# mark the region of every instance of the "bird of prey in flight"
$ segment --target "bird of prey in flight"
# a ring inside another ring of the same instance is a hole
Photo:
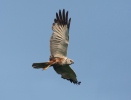
[[[75,72],[71,69],[70,65],[74,63],[74,61],[73,60],[68,58],[67,55],[67,51],[69,40],[69,31],[71,20],[71,18],[68,19],[68,10],[66,13],[64,8],[62,12],[60,9],[58,13],[56,13],[56,18],[54,20],[54,24],[53,22],[52,28],[53,32],[51,37],[50,40],[50,51],[51,55],[48,62],[34,63],[33,62],[32,67],[37,69],[38,68],[43,68],[45,70],[51,66],[53,67],[55,71],[59,74],[61,74],[61,76],[63,79],[67,79],[68,80],[72,83],[73,82],[74,84],[78,84],[78,86],[81,82],[78,81]]]

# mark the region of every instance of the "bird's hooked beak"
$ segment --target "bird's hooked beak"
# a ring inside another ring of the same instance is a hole
[[[72,64],[74,64],[74,61],[72,61]]]

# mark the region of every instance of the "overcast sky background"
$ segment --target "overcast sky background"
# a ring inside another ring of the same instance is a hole
[[[75,1],[58,0],[0,0],[0,63],[0,100],[131,100],[131,0],[73,0]],[[70,30],[70,41],[68,51],[68,57],[74,60],[75,62],[72,67],[75,71],[77,75],[78,80],[82,82],[80,86],[75,85],[66,80],[62,79],[60,75],[56,74],[52,67],[44,71],[40,69],[33,69],[31,65],[34,62],[39,62],[48,61],[50,55],[49,46],[49,40],[52,33],[52,24],[55,17],[55,13],[59,11],[58,10],[63,8],[69,11],[69,15],[72,19]]]

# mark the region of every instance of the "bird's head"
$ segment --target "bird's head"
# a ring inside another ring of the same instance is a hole
[[[68,58],[66,60],[66,64],[70,64],[68,65],[74,64],[74,61]]]

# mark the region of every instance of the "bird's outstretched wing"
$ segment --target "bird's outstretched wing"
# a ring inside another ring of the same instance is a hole
[[[78,84],[78,85],[82,82],[78,82],[76,77],[77,77],[75,73],[71,68],[69,65],[62,65],[64,66],[60,65],[54,65],[53,67],[55,71],[59,74],[61,74],[61,76],[63,79],[67,79],[68,80],[72,83],[73,81],[74,84]]]
[[[51,37],[50,42],[50,51],[52,56],[57,57],[66,57],[67,55],[67,51],[69,40],[69,31],[71,19],[71,17],[68,21],[68,10],[65,14],[65,10],[63,9],[62,13],[60,9],[58,14],[57,12],[56,15],[56,19],[55,17],[54,22],[52,26],[52,30],[54,31]]]

